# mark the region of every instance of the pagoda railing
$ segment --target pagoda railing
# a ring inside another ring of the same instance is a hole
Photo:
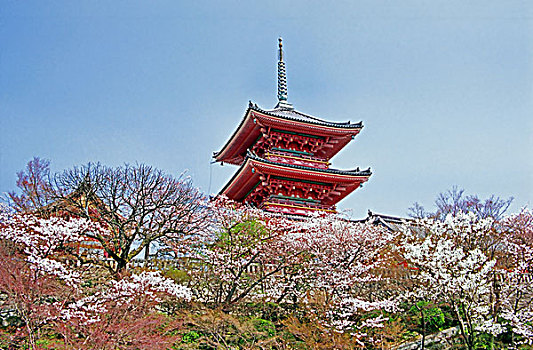
[[[264,208],[264,207],[272,204],[295,206],[312,209],[325,210],[332,210],[336,209],[332,206],[326,205],[320,204],[322,203],[317,203],[313,200],[309,200],[301,198],[293,197],[282,197],[280,196],[272,195],[267,197],[260,206],[260,208]]]
[[[310,155],[305,152],[287,150],[275,149],[271,149],[265,154],[265,158],[274,161],[290,164],[294,164],[326,169],[329,167],[329,163],[326,158],[321,158]]]

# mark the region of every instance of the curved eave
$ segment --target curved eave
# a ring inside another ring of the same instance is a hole
[[[257,122],[271,128],[299,132],[324,137],[336,137],[342,140],[327,151],[327,156],[331,157],[339,151],[354,137],[358,134],[363,127],[362,122],[354,124],[349,122],[341,123],[336,123],[324,121],[315,118],[312,120],[303,120],[286,116],[280,116],[270,112],[262,110],[256,107],[249,107],[239,125],[223,147],[220,152],[215,152],[213,156],[216,161],[234,164],[241,164],[246,152],[256,141],[261,134],[261,127]]]
[[[264,164],[270,167],[281,169],[290,169],[297,174],[307,173],[312,174],[328,174],[331,176],[338,176],[342,178],[364,178],[368,179],[372,173],[370,169],[362,170],[357,169],[355,170],[325,169],[323,169],[305,166],[290,164],[280,163],[261,158],[252,154],[247,154],[247,160],[249,159],[255,162],[255,164]]]
[[[219,195],[224,195],[233,200],[238,201],[242,201],[246,195],[260,180],[259,178],[260,174],[252,171],[253,168],[250,163],[251,161],[250,159],[246,159],[237,171],[233,176],[226,184],[223,189],[219,193]]]
[[[332,122],[321,119],[316,117],[310,116],[295,110],[291,112],[300,116],[299,118],[286,116],[281,115],[277,114],[273,111],[264,110],[255,106],[250,108],[260,113],[274,117],[281,118],[294,121],[303,122],[316,125],[320,125],[329,127],[345,129],[355,129],[363,127],[362,122],[355,123],[347,122]],[[305,118],[306,120],[300,119]]]
[[[260,174],[264,174],[294,179],[294,181],[306,180],[341,185],[346,188],[342,193],[324,204],[333,205],[355,190],[363,183],[367,181],[371,175],[371,171],[369,169],[362,171],[357,170],[347,171],[332,169],[319,169],[308,167],[289,164],[282,164],[269,161],[255,156],[249,155],[238,170],[221,191],[219,194],[224,195],[231,199],[238,201],[242,201],[248,194],[260,181]]]
[[[214,152],[213,157],[217,162],[226,162],[232,164],[236,164],[234,160],[241,152],[238,151],[242,148],[244,148],[244,153],[250,147],[261,133],[259,127],[253,123],[253,118],[250,117],[252,108],[249,107],[237,128],[220,151],[218,152]]]

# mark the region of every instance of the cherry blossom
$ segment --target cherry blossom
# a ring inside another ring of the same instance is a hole
[[[412,293],[420,298],[437,302],[445,301],[449,303],[458,322],[464,342],[469,349],[474,349],[477,333],[485,333],[497,336],[511,328],[514,333],[520,335],[525,339],[531,339],[532,331],[531,288],[526,280],[525,272],[529,270],[528,260],[529,248],[526,237],[531,234],[531,212],[523,211],[522,213],[506,218],[500,222],[496,222],[490,218],[480,219],[473,213],[459,213],[454,216],[448,215],[443,222],[430,219],[417,220],[415,224],[404,228],[404,240],[400,247],[409,265],[416,268],[411,274],[415,287]]]

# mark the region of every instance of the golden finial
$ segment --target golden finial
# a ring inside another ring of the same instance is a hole
[[[283,40],[282,37],[279,37],[278,42],[279,40],[279,60],[282,61],[283,61],[283,54],[282,45],[283,47],[282,40]]]

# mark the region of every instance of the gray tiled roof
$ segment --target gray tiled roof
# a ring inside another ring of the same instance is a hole
[[[259,112],[264,113],[268,115],[275,116],[298,121],[310,122],[310,123],[328,126],[347,128],[363,128],[362,122],[354,123],[349,122],[351,121],[343,122],[333,122],[324,120],[319,118],[296,110],[292,108],[283,107],[279,107],[272,109],[263,109],[257,106],[257,104],[252,104],[250,101],[250,108]]]
[[[386,228],[391,231],[401,231],[402,227],[406,225],[413,227],[413,219],[393,216],[375,213],[368,209],[368,215],[365,219],[355,220],[354,222],[364,223],[368,223],[374,225],[380,225]]]

